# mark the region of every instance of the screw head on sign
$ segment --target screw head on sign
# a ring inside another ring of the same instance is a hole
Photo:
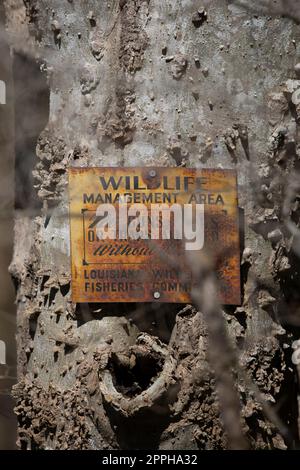
[[[160,292],[156,291],[156,293],[155,291],[153,295],[155,299],[159,299],[161,295]]]
[[[152,178],[154,178],[156,175],[156,171],[154,170],[150,170],[149,172],[149,176]]]

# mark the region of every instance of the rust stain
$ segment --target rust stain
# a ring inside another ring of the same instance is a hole
[[[134,204],[142,204],[149,209],[158,204],[180,204],[183,211],[186,204],[204,204],[204,247],[199,251],[212,257],[219,283],[220,301],[224,304],[240,305],[240,259],[236,171],[215,169],[163,168],[92,168],[69,168],[69,177],[72,279],[72,301],[77,302],[161,302],[187,303],[191,301],[191,290],[195,285],[186,255],[186,240],[175,239],[171,231],[171,239],[140,239],[134,240],[129,237],[122,239],[98,239],[97,232],[99,218],[96,213],[98,207],[102,204],[112,204],[118,216],[120,202],[127,198],[127,208]],[[172,227],[172,216],[169,223]],[[195,255],[196,261],[199,250]]]

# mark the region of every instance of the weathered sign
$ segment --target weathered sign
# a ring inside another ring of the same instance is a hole
[[[221,302],[225,304],[240,304],[240,258],[236,175],[234,171],[224,170],[177,168],[145,168],[69,168],[69,177],[72,275],[72,298],[74,302],[171,302],[182,303],[191,302],[191,289],[197,287],[198,280],[193,278],[190,262],[200,262],[200,253],[211,257],[218,280]]]

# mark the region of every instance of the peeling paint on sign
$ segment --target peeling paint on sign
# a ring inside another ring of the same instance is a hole
[[[72,276],[72,298],[74,302],[165,302],[184,303],[191,302],[191,289],[197,285],[191,273],[187,252],[195,254],[195,261],[199,252],[212,257],[219,283],[220,301],[224,304],[240,304],[240,259],[236,173],[231,170],[222,170],[177,168],[69,168],[69,175]]]

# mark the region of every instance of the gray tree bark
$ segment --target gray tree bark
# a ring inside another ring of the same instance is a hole
[[[297,371],[292,362],[292,344],[299,334],[299,238],[297,228],[299,217],[298,181],[295,177],[299,169],[299,104],[296,92],[300,87],[296,69],[300,54],[300,30],[292,20],[250,12],[230,1],[214,0],[205,3],[205,10],[196,1],[124,0],[83,1],[35,0],[6,0],[7,27],[14,49],[35,56],[48,83],[50,96],[48,121],[36,143],[36,159],[27,168],[41,205],[30,198],[30,205],[18,212],[15,222],[15,248],[11,271],[17,283],[19,381],[14,390],[19,428],[19,447],[26,449],[184,449],[245,448],[243,436],[230,440],[231,426],[224,414],[236,406],[236,400],[227,400],[226,410],[219,406],[230,389],[232,365],[241,408],[240,423],[234,422],[252,449],[293,447],[297,442]],[[156,309],[145,305],[73,305],[70,296],[70,263],[67,172],[69,166],[112,166],[175,166],[236,168],[238,174],[241,220],[243,305],[225,307],[219,316],[205,301],[191,306],[166,305]],[[229,375],[224,376],[216,365],[219,357]],[[33,95],[41,82],[33,75]]]
[[[0,4],[0,54],[1,58],[0,69],[0,96],[0,132],[1,152],[0,173],[1,177],[0,202],[1,225],[0,246],[0,283],[1,287],[0,296],[0,348],[1,352],[0,356],[0,449],[14,448],[16,439],[16,421],[13,411],[13,401],[11,395],[11,388],[16,380],[16,372],[15,368],[16,360],[15,325],[14,288],[8,271],[8,267],[11,261],[13,249],[13,241],[12,236],[14,221],[14,186],[13,182],[14,168],[14,107],[12,71],[12,59],[9,45],[6,40],[4,14],[4,6]]]

